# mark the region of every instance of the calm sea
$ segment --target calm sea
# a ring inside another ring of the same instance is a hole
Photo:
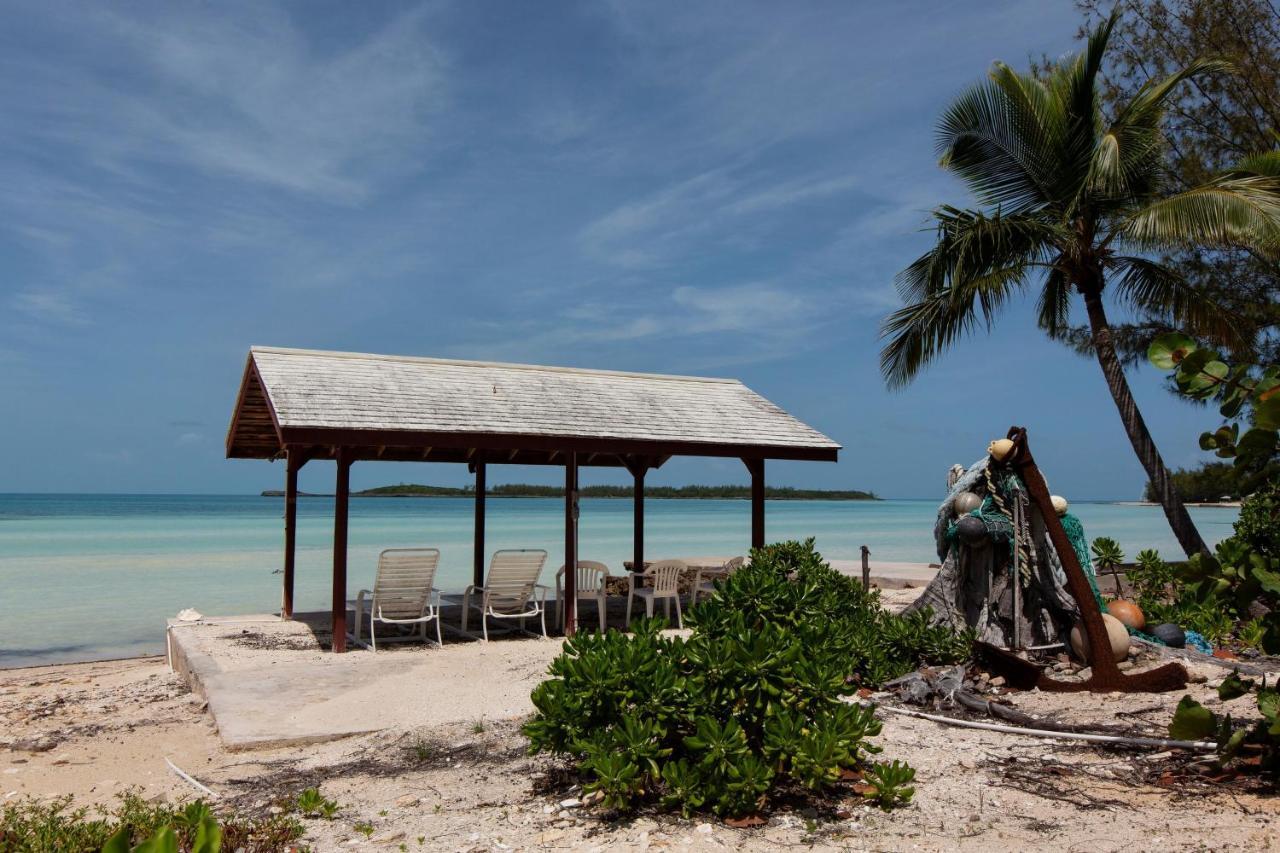
[[[210,615],[270,612],[279,607],[283,499],[245,496],[54,495],[0,494],[0,668],[163,652],[164,619],[189,606]],[[895,500],[879,502],[770,502],[767,515],[769,540],[816,537],[819,549],[830,558],[858,559],[860,545],[870,546],[874,560],[925,562],[934,560],[931,531],[936,502]],[[389,547],[432,546],[442,550],[438,587],[450,592],[468,584],[472,559],[472,504],[469,500],[445,498],[377,498],[351,501],[349,579],[351,593],[370,582],[378,550]],[[647,555],[653,558],[742,553],[749,538],[749,507],[746,501],[650,500],[646,502]],[[488,548],[541,547],[550,552],[548,566],[560,566],[563,538],[563,503],[558,499],[490,499],[487,518]],[[297,609],[321,609],[327,606],[332,534],[332,499],[299,499]],[[1107,535],[1119,540],[1130,555],[1151,546],[1173,557],[1179,553],[1159,508],[1076,502],[1073,506],[1091,537]],[[630,500],[589,499],[581,503],[581,558],[601,560],[619,573],[630,555],[632,511]],[[1206,508],[1190,510],[1207,541],[1230,536],[1235,510]]]

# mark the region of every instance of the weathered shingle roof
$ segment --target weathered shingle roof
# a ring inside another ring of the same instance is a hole
[[[365,354],[253,347],[228,440],[228,456],[261,458],[279,454],[283,444],[357,444],[389,448],[419,447],[537,451],[572,450],[624,454],[651,450],[656,454],[750,455],[771,458],[834,459],[840,446],[735,380]]]

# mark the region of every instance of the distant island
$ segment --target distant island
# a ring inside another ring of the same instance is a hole
[[[690,485],[677,487],[663,486],[649,486],[645,488],[645,498],[662,499],[750,499],[750,487],[745,485],[722,485],[718,486]],[[397,484],[352,492],[352,497],[442,497],[461,498],[474,496],[474,489],[414,484]],[[857,490],[836,490],[802,489],[787,487],[765,487],[765,498],[771,500],[881,500],[875,493]],[[538,498],[563,497],[563,487],[526,484],[495,485],[485,491],[487,496],[501,498]],[[634,490],[629,486],[596,485],[580,488],[580,496],[586,498],[631,498]],[[264,490],[262,497],[280,497],[284,494],[282,490]],[[323,497],[332,496],[300,492],[299,497]]]

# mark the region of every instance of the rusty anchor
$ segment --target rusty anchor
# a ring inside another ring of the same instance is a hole
[[[1010,685],[1024,690],[1035,686],[1044,691],[1137,692],[1163,692],[1184,689],[1188,681],[1188,672],[1176,662],[1137,674],[1124,674],[1111,655],[1111,646],[1101,612],[1081,565],[1052,504],[1047,485],[1029,449],[1026,428],[1013,426],[1007,434],[1014,447],[1002,462],[1012,465],[1023,481],[1031,498],[1043,517],[1047,532],[1066,574],[1068,590],[1078,605],[1089,642],[1090,678],[1080,682],[1063,682],[1050,677],[1043,667],[1021,658],[1002,648],[986,643],[975,643],[975,653],[992,671],[1004,676]]]

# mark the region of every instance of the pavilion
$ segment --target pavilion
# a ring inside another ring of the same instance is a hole
[[[322,459],[336,462],[332,599],[333,651],[346,650],[347,536],[350,465],[357,461],[465,462],[475,474],[474,583],[484,583],[486,470],[492,464],[555,465],[565,467],[565,566],[577,563],[578,471],[581,466],[625,467],[634,477],[634,567],[644,566],[644,481],[647,470],[660,468],[671,456],[738,457],[751,475],[751,547],[765,545],[765,460],[836,461],[840,446],[735,380],[267,347],[251,347],[226,441],[227,458],[286,459],[285,526],[282,617],[292,619],[298,471],[309,461]],[[576,620],[575,572],[566,572],[565,632],[572,635]]]

